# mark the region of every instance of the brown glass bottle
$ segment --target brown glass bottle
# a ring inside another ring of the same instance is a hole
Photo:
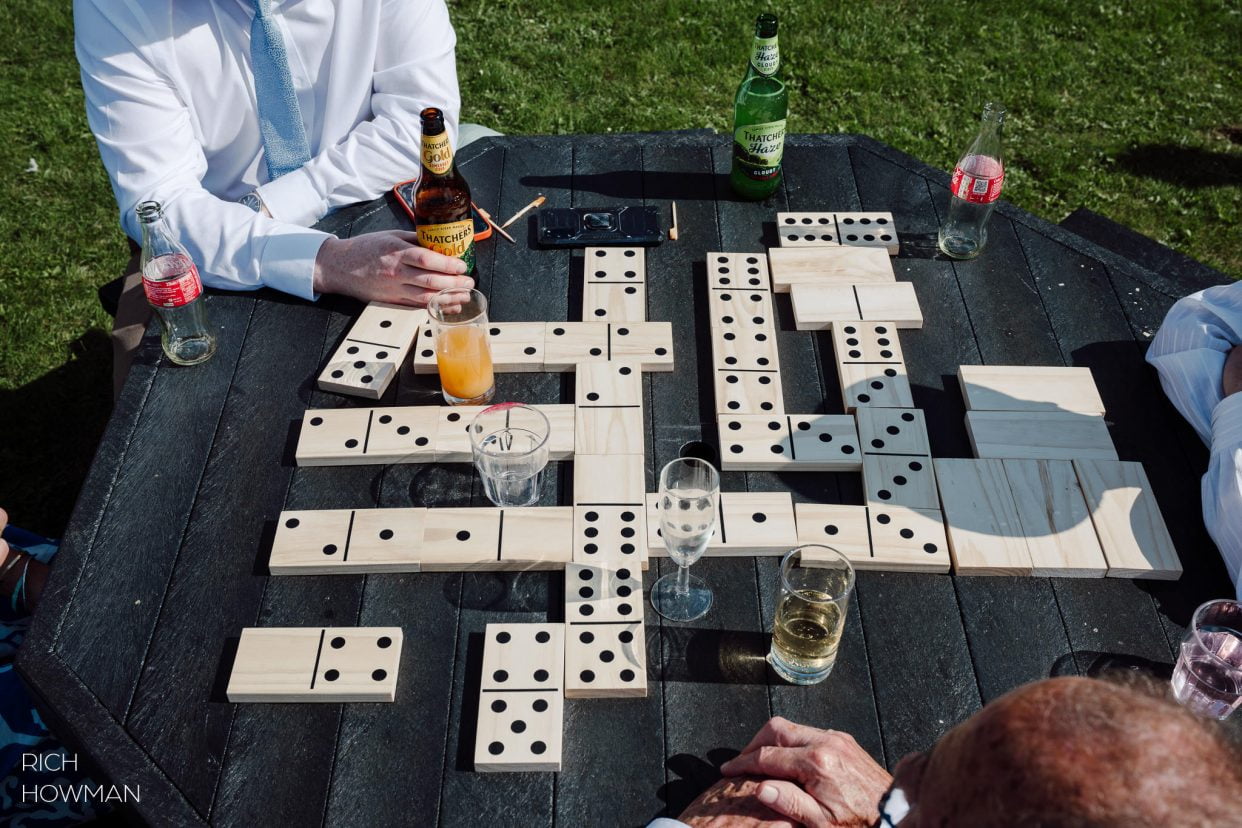
[[[467,182],[456,168],[442,110],[430,107],[421,111],[422,134],[421,145],[422,173],[415,192],[414,209],[418,241],[421,246],[463,259],[470,273],[474,268],[474,237],[470,194]]]

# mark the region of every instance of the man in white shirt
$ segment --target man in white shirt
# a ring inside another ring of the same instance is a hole
[[[424,304],[432,291],[474,285],[461,261],[416,246],[412,233],[380,232],[344,240],[307,228],[334,208],[377,197],[397,182],[416,177],[420,169],[420,110],[431,105],[443,110],[453,145],[457,146],[460,101],[455,66],[455,37],[444,0],[198,0],[189,3],[168,0],[74,0],[75,39],[89,118],[120,209],[122,225],[132,240],[141,239],[133,207],[142,200],[159,200],[175,234],[187,247],[207,285],[234,290],[268,286],[312,301],[324,292],[404,304]],[[264,97],[253,66],[267,54],[252,54],[252,33],[260,7],[276,27],[268,30],[289,69],[282,79],[297,101],[291,108],[304,131],[309,160],[279,177],[272,176],[259,109]],[[140,284],[131,279],[125,305],[145,311]],[[118,350],[135,348],[146,318],[135,324]]]
[[[1202,481],[1202,499],[1205,525],[1222,555],[1238,595],[1242,599],[1242,394],[1242,301],[1242,282],[1210,288],[1179,300],[1170,311],[1148,350],[1147,359],[1157,370],[1167,396],[1210,449],[1209,467]]]

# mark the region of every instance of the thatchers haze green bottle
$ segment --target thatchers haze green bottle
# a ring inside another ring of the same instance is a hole
[[[788,107],[787,91],[779,73],[780,64],[777,37],[778,20],[775,14],[763,13],[756,18],[755,37],[748,69],[735,98],[733,157],[730,178],[733,188],[738,195],[749,200],[760,200],[772,194],[779,185]]]

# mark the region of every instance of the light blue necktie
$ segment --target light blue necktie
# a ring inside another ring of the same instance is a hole
[[[273,180],[300,167],[311,159],[310,150],[289,68],[286,47],[280,31],[271,15],[271,0],[253,0],[255,8],[251,31],[251,56],[260,127],[269,175]]]

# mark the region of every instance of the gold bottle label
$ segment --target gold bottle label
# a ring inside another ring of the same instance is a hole
[[[473,268],[474,258],[474,227],[472,218],[439,224],[419,224],[416,231],[419,245],[443,254],[459,258],[466,262],[469,268]]]
[[[452,166],[453,154],[450,146],[448,132],[446,130],[440,134],[430,136],[423,134],[421,147],[422,163],[428,170],[438,175],[447,173]]]
[[[779,59],[778,38],[774,36],[769,38],[755,37],[750,63],[759,75],[772,76],[779,70]]]

